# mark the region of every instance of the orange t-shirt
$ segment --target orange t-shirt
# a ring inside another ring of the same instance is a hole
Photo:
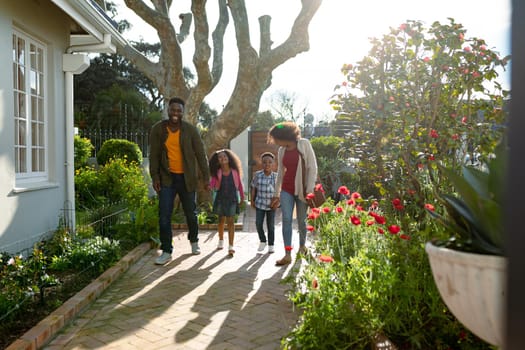
[[[184,171],[182,156],[182,152],[180,146],[180,130],[173,132],[168,128],[168,137],[165,143],[167,150],[168,159],[169,163],[169,169],[171,173],[181,174],[185,172]]]

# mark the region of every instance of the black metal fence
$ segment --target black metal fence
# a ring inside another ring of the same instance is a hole
[[[144,157],[147,157],[149,153],[149,131],[119,131],[100,129],[82,129],[79,131],[79,135],[90,140],[94,147],[94,153],[92,156],[95,158],[102,145],[106,140],[113,139],[124,139],[136,143],[139,147]]]

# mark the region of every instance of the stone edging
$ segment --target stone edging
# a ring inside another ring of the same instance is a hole
[[[78,315],[88,306],[101,295],[102,292],[113,282],[117,279],[152,248],[151,243],[146,242],[140,245],[135,248],[114,265],[103,273],[96,279],[79,292],[69,299],[58,308],[19,338],[8,346],[5,350],[35,350],[40,349],[48,343],[55,335]]]

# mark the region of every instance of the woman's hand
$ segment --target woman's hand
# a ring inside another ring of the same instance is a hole
[[[273,197],[271,201],[270,207],[273,209],[274,209],[278,208],[280,204],[280,201],[279,197]]]

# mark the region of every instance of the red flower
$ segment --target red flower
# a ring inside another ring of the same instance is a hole
[[[313,232],[315,229],[315,227],[311,225],[307,225],[306,228],[308,231]]]
[[[307,218],[310,220],[316,220],[320,215],[321,214],[314,212],[310,212],[312,213],[309,213]]]
[[[361,211],[363,211],[363,207],[359,205],[357,205],[356,208],[356,210]]]
[[[332,210],[328,207],[323,207],[322,210],[324,213],[328,213]]]
[[[356,202],[352,199],[347,200],[347,205],[354,205],[355,203]]]
[[[366,222],[367,226],[370,226],[374,224],[376,222],[373,220],[369,220],[367,221]]]
[[[395,234],[399,233],[400,229],[400,227],[396,225],[392,225],[388,227],[388,229],[391,234]]]
[[[325,191],[322,186],[322,184],[318,183],[320,184],[316,184],[315,187],[315,191],[320,191],[324,193],[325,193]]]
[[[382,228],[378,228],[378,233],[380,234],[384,234],[384,230]]]
[[[338,193],[343,195],[347,195],[351,193],[350,192],[349,189],[345,186],[340,186],[338,190]]]
[[[351,194],[351,198],[356,199],[361,198],[361,196],[358,192],[354,192]]]
[[[410,236],[409,236],[405,234],[401,234],[399,237],[402,239],[406,240],[410,240]]]
[[[320,214],[320,209],[318,208],[313,208],[311,209],[313,213]]]
[[[320,255],[319,259],[321,262],[325,262],[330,263],[328,262],[333,262],[334,260],[331,256],[325,255]]]
[[[454,140],[458,140],[459,139],[459,135],[458,134],[454,134],[450,137]]]
[[[396,198],[392,200],[392,203],[394,207],[402,204],[400,199],[398,198]]]
[[[431,153],[428,157],[429,160],[434,161],[435,159],[434,155],[432,154]]]
[[[435,207],[431,204],[428,204],[428,203],[424,205],[424,208],[431,211],[435,211]]]
[[[378,224],[385,224],[386,222],[386,218],[383,216],[378,215],[374,216],[375,220]]]
[[[359,218],[355,216],[351,216],[350,220],[352,223],[352,224],[356,225],[360,225],[361,223],[361,222]]]
[[[315,197],[316,196],[312,193],[308,193],[306,196],[306,199],[314,199]]]
[[[342,213],[343,212],[343,208],[339,206],[338,205],[335,209],[337,213]]]
[[[401,211],[405,208],[404,207],[403,205],[398,205],[393,207],[395,208],[395,209],[399,211]]]
[[[431,139],[432,138],[438,138],[439,136],[438,132],[434,129],[433,128],[430,132]]]

